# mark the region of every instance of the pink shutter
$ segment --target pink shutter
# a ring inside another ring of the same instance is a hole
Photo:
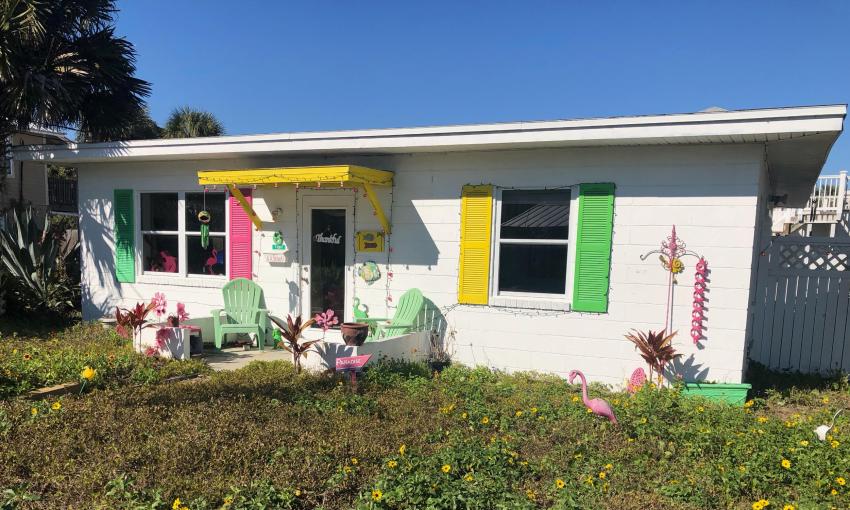
[[[229,234],[228,238],[230,250],[229,261],[230,267],[229,271],[230,279],[241,278],[252,279],[252,223],[248,215],[234,197],[229,198],[230,219]],[[250,205],[252,203],[251,190],[243,189],[241,191]]]

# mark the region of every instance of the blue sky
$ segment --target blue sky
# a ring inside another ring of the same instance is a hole
[[[153,0],[120,1],[117,29],[138,48],[138,75],[154,84],[149,104],[153,118],[162,124],[173,107],[189,105],[211,111],[222,120],[229,134],[407,126],[688,112],[716,106],[732,109],[850,102],[850,1],[612,1],[608,2],[480,1],[305,1],[301,2]],[[850,134],[844,134],[834,147],[824,173],[850,167]]]

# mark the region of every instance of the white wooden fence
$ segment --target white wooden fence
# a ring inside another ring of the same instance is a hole
[[[775,239],[763,256],[767,258],[760,261],[749,353],[749,358],[773,369],[826,374],[839,370],[850,372],[850,260],[850,242],[789,236]]]

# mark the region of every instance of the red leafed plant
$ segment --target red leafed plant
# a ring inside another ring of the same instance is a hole
[[[128,309],[116,308],[115,316],[117,324],[116,330],[120,335],[141,341],[141,330],[149,327],[147,317],[155,306],[155,302],[151,302],[146,305],[143,303],[137,303],[134,308]]]
[[[663,375],[665,367],[672,361],[683,354],[675,353],[675,349],[672,345],[672,340],[678,332],[667,334],[664,330],[656,332],[650,331],[644,332],[633,330],[624,337],[632,342],[642,358],[646,361],[650,368],[649,381],[653,380],[653,370],[657,377],[660,385],[663,380]]]
[[[301,356],[306,357],[308,349],[320,340],[299,342],[303,332],[315,323],[315,319],[311,318],[303,323],[300,314],[294,321],[291,315],[288,315],[285,323],[280,319],[276,317],[270,317],[271,320],[280,331],[282,340],[278,345],[292,354],[293,360],[293,364],[297,373],[301,372]]]

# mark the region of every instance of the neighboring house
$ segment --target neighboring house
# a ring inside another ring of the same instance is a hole
[[[850,241],[850,177],[845,169],[834,175],[823,175],[818,178],[805,205],[800,208],[777,207],[772,210],[773,226],[773,233],[780,235],[792,234],[812,237],[833,238]]]
[[[663,329],[668,311],[667,276],[656,255],[640,258],[659,247],[674,225],[687,247],[709,261],[708,306],[699,347],[690,338],[695,258],[687,258],[673,300],[672,329],[679,331],[675,347],[685,354],[682,370],[687,378],[735,382],[742,380],[754,306],[758,257],[771,238],[770,208],[781,195],[788,205],[803,206],[831,148],[843,128],[846,105],[837,105],[596,119],[157,140],[17,149],[15,159],[71,165],[79,169],[83,316],[92,320],[164,291],[170,301],[183,301],[194,318],[222,306],[221,288],[230,277],[248,277],[262,285],[271,314],[311,314],[331,307],[350,321],[355,298],[368,307],[371,316],[391,317],[403,292],[418,287],[436,306],[440,329],[456,361],[508,370],[534,370],[562,374],[580,368],[594,380],[618,385],[643,362],[624,336],[630,329]],[[198,214],[203,209],[211,215],[208,247],[201,247]],[[384,243],[368,247],[354,234],[382,232]]]
[[[3,184],[0,190],[0,211],[5,211],[18,204],[29,205],[42,217],[49,212],[71,214],[77,214],[76,195],[76,180],[51,176],[48,165],[44,162],[16,160],[13,149],[9,157],[0,159],[0,172]],[[71,142],[62,134],[34,127],[24,131],[13,133],[7,142],[9,148],[39,144],[65,144]]]

